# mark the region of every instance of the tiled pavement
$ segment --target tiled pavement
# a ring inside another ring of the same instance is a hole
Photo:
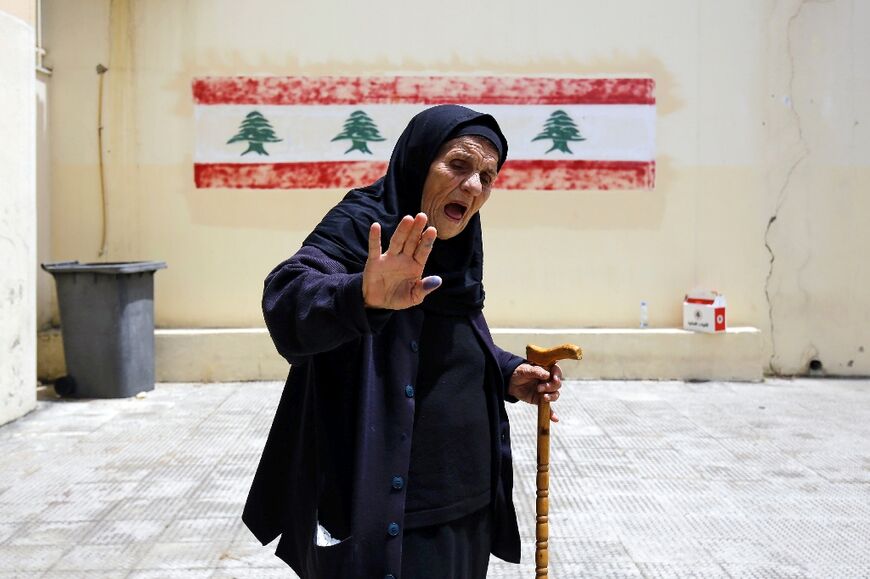
[[[550,578],[855,578],[870,577],[870,380],[772,380],[761,384],[652,382],[568,382],[557,407],[563,420],[552,429]],[[281,390],[280,383],[165,385],[137,400],[41,401],[37,411],[0,429],[0,578],[251,578],[294,577],[272,553],[274,547],[261,547],[240,523],[239,514]],[[522,566],[492,560],[490,578],[533,578],[534,409],[521,403],[510,407],[515,459],[515,494],[524,546]]]

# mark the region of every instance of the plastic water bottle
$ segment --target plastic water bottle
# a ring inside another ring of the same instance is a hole
[[[648,305],[646,301],[640,301],[640,328],[643,329],[648,327]]]

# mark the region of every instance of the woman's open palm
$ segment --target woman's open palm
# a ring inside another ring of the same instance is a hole
[[[376,222],[371,225],[369,236],[368,258],[363,273],[363,295],[366,307],[399,310],[420,304],[426,296],[441,285],[441,280],[437,275],[421,279],[424,268],[437,235],[435,227],[426,227],[427,219],[425,213],[418,213],[416,217],[404,216],[391,238],[387,251],[382,253],[380,224]]]

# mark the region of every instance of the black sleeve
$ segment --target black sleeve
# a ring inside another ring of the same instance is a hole
[[[262,303],[265,322],[278,352],[292,363],[314,354],[329,351],[364,334],[376,332],[390,319],[391,311],[364,308],[362,292],[362,273],[348,273],[343,266],[315,247],[303,247],[294,256],[277,266],[266,278]]]
[[[490,330],[485,318],[481,312],[477,321],[491,347],[501,374],[504,387],[503,398],[508,402],[514,403],[519,400],[512,396],[508,392],[511,377],[518,366],[525,362],[524,359],[502,349],[495,344],[492,338]]]

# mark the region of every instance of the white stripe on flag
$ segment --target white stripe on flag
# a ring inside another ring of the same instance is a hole
[[[396,140],[412,117],[428,105],[392,104],[364,104],[358,105],[195,105],[196,163],[254,163],[356,161],[388,161]],[[655,105],[483,105],[467,104],[470,108],[491,114],[497,119],[509,142],[510,160],[654,161],[655,152]],[[242,155],[246,142],[227,143],[237,132],[246,115],[255,109],[268,120],[280,142],[263,144],[268,156],[253,154]],[[358,150],[347,152],[351,144],[348,140],[330,141],[343,130],[344,121],[356,110],[364,110],[376,125],[384,141],[368,141],[371,156]],[[543,131],[549,115],[557,110],[563,110],[571,117],[584,140],[567,142],[572,154],[556,150],[548,153],[552,143],[550,139],[532,140]]]

